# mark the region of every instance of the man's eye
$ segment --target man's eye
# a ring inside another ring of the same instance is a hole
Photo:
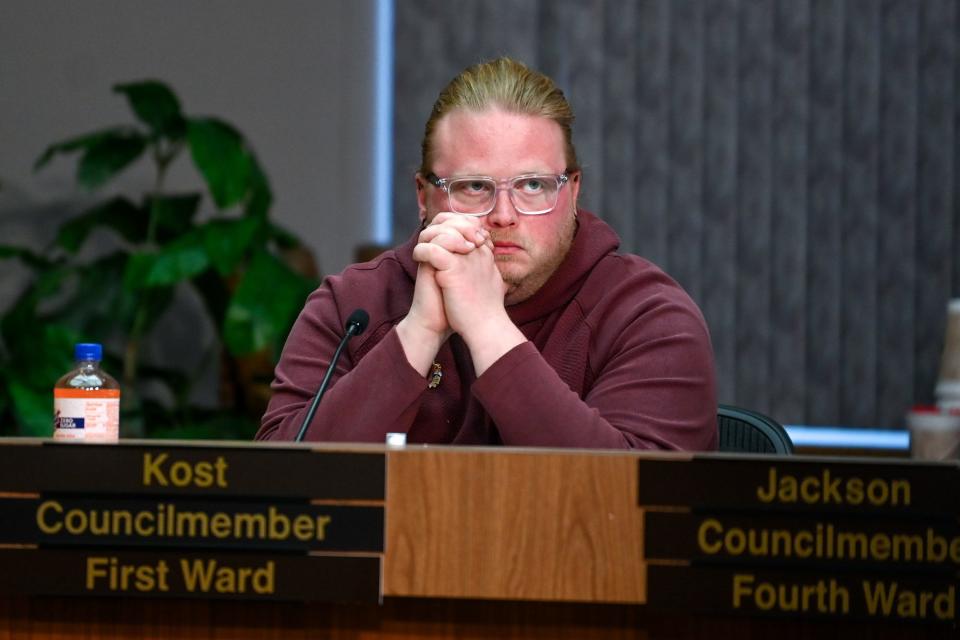
[[[521,190],[526,193],[536,193],[543,190],[544,186],[543,180],[539,178],[529,178],[524,180],[518,185]]]
[[[456,193],[462,195],[483,195],[489,193],[491,190],[489,183],[481,180],[465,180],[467,181],[457,182],[452,185],[452,190]]]

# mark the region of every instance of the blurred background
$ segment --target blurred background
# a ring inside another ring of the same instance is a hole
[[[605,218],[622,236],[622,250],[638,253],[663,267],[689,291],[708,319],[716,352],[721,401],[753,408],[786,423],[899,426],[911,405],[932,402],[943,345],[948,300],[960,290],[960,223],[957,202],[958,35],[960,15],[955,0],[298,0],[118,1],[6,0],[0,10],[0,242],[53,258],[65,249],[58,227],[114,194],[149,194],[156,184],[148,158],[125,166],[94,191],[77,183],[77,158],[61,152],[36,173],[32,165],[49,145],[112,125],[137,122],[124,96],[111,90],[116,84],[154,78],[174,90],[185,114],[220,118],[241,132],[272,187],[271,220],[297,240],[256,248],[221,271],[229,298],[264,250],[311,281],[344,268],[364,246],[388,246],[406,239],[417,225],[413,181],[424,123],[438,91],[464,66],[501,54],[515,57],[555,78],[578,114],[573,137],[584,168],[583,206]],[[136,383],[145,421],[177,428],[210,414],[256,416],[278,340],[233,340],[235,313],[211,313],[199,265],[141,291],[126,266],[127,295],[170,288],[172,300],[144,332],[138,371],[181,370],[187,379],[172,383],[162,375]],[[0,263],[0,304],[14,307],[37,277],[27,258],[13,256]],[[80,266],[131,239],[102,224],[68,258]],[[209,185],[186,156],[168,174],[165,185],[171,193],[205,191]],[[129,335],[122,326],[99,337],[87,317],[82,337],[112,345],[112,368],[126,369]],[[205,195],[193,221],[250,216],[247,199],[223,207]],[[28,394],[6,394],[4,433],[20,432]],[[245,435],[215,425],[194,432],[161,430],[146,435]],[[11,360],[18,325],[10,323],[4,338],[8,370],[38,349]],[[38,319],[67,295],[61,287],[51,300],[31,307]],[[288,255],[292,245],[310,250],[314,271]],[[257,310],[230,301],[227,310]],[[162,241],[147,251],[165,253]]]

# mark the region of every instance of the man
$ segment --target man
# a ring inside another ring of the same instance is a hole
[[[289,337],[276,370],[274,393],[257,437],[261,439],[294,439],[353,309],[365,308],[371,317],[368,330],[351,342],[305,435],[308,440],[383,442],[388,432],[407,432],[408,442],[607,448],[711,449],[716,447],[716,402],[712,353],[705,323],[697,307],[672,279],[642,258],[615,253],[620,241],[607,224],[576,206],[582,178],[570,134],[573,114],[561,91],[548,78],[510,59],[500,59],[466,69],[442,91],[427,123],[416,185],[421,230],[406,244],[329,279],[312,294]]]

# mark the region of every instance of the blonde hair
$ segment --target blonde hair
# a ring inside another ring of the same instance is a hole
[[[547,118],[557,123],[560,127],[564,137],[566,170],[570,172],[580,170],[572,140],[573,112],[563,93],[550,78],[508,57],[502,57],[469,67],[456,76],[440,93],[427,122],[421,147],[421,161],[420,174],[425,175],[431,172],[433,135],[438,122],[448,113],[461,108],[473,111],[481,111],[494,107],[510,112]]]

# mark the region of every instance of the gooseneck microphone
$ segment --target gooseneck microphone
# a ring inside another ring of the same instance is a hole
[[[369,315],[364,309],[355,309],[348,318],[345,325],[345,334],[341,340],[327,369],[324,377],[314,397],[294,442],[301,442],[321,400],[328,386],[342,351],[351,337],[362,334],[369,323]]]

